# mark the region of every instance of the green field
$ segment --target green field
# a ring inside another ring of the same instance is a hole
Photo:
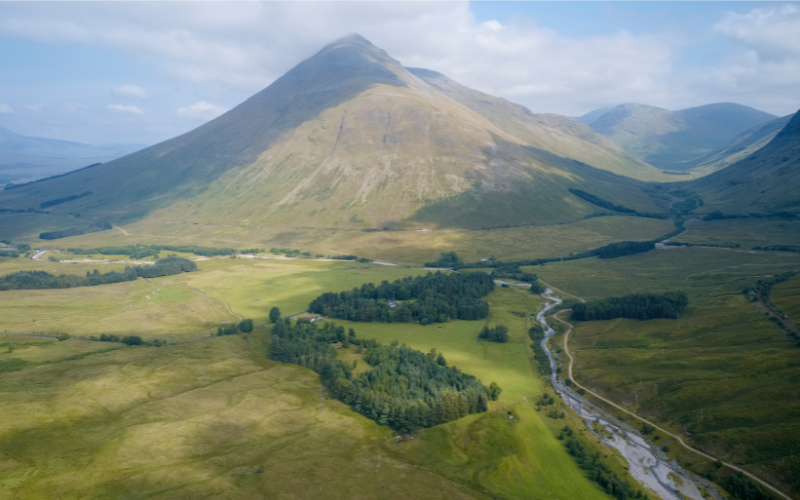
[[[130,347],[115,343],[9,336],[0,337],[0,366],[16,370],[0,375],[0,496],[38,498],[53,495],[65,498],[125,498],[137,494],[148,498],[195,498],[204,494],[226,498],[308,498],[323,488],[328,498],[608,498],[587,480],[552,433],[561,420],[549,425],[531,404],[542,392],[530,360],[526,329],[531,325],[529,315],[539,309],[542,300],[524,290],[498,288],[490,297],[493,312],[488,322],[507,324],[512,331],[509,344],[475,343],[482,322],[455,321],[438,326],[351,324],[361,337],[373,337],[385,343],[397,339],[417,349],[441,349],[450,363],[481,378],[487,384],[496,380],[505,391],[489,412],[423,431],[414,439],[398,444],[391,431],[353,413],[339,401],[320,402],[318,377],[313,372],[264,360],[268,332],[260,329],[247,337],[207,337],[202,341],[163,347]],[[189,321],[195,314],[180,291],[206,288],[208,296],[193,291],[194,296],[222,305],[225,300],[235,312],[260,318],[273,303],[288,311],[303,310],[310,300],[325,290],[339,290],[421,272],[413,269],[316,261],[242,260],[215,258],[199,262],[202,271],[163,278],[170,285],[142,281],[69,290],[24,291],[37,295],[51,309],[61,300],[64,313],[92,310],[92,305],[129,300],[128,297],[162,287],[136,314],[148,315],[165,303],[172,322]],[[97,307],[97,316],[109,324],[122,321],[108,308]],[[89,325],[65,316],[57,324]],[[36,295],[20,297],[17,305],[32,303]],[[177,324],[172,325],[175,340],[185,335]],[[154,326],[142,321],[143,331],[153,332]],[[84,264],[46,263],[65,268]],[[27,311],[32,314],[46,310],[40,306]],[[517,419],[507,420],[509,410]]]
[[[796,221],[780,219],[752,219],[735,219],[704,221],[696,220],[688,224],[688,231],[673,240],[677,243],[682,242],[696,244],[713,244],[718,245],[739,244],[742,250],[749,250],[754,247],[774,245],[789,245],[800,246],[800,221]]]
[[[797,405],[797,383],[800,379],[800,349],[755,306],[741,291],[763,277],[798,267],[798,256],[784,253],[754,254],[702,248],[676,248],[609,260],[590,259],[548,265],[534,269],[544,281],[586,299],[635,293],[683,289],[689,296],[691,305],[680,320],[652,320],[644,322],[624,319],[579,323],[570,338],[570,347],[576,357],[576,379],[596,392],[685,436],[696,447],[744,467],[796,494],[800,491],[800,459],[794,452],[800,444],[800,409]]]
[[[796,324],[800,321],[800,274],[786,282],[776,285],[773,289],[771,296],[772,301]]]
[[[632,240],[648,240],[673,231],[672,221],[626,216],[597,217],[566,224],[487,230],[437,230],[425,231],[413,230],[366,232],[356,229],[343,230],[335,229],[279,228],[242,224],[205,224],[147,219],[126,225],[122,228],[49,241],[38,240],[35,236],[24,240],[37,248],[63,248],[76,247],[87,248],[111,245],[148,244],[193,244],[205,246],[244,248],[260,247],[268,249],[272,247],[296,248],[316,254],[331,255],[345,253],[393,262],[418,264],[437,259],[440,252],[455,250],[465,260],[475,260],[493,255],[505,259],[556,257],[600,247],[615,241]],[[4,217],[0,215],[0,233],[2,233]]]

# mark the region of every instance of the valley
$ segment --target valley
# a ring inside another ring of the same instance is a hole
[[[791,328],[800,324],[800,113],[782,117],[734,103],[716,103],[673,111],[643,104],[622,104],[574,118],[536,111],[463,85],[439,71],[406,66],[359,35],[348,35],[312,54],[250,98],[182,135],[90,168],[0,190],[0,499],[91,498],[439,499],[768,500],[800,498],[800,341]]]

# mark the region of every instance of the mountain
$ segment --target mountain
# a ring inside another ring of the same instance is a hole
[[[615,142],[639,158],[656,167],[674,170],[685,170],[691,167],[691,162],[721,147],[736,136],[746,130],[777,118],[773,115],[734,103],[718,103],[676,111],[671,111],[661,108],[639,104],[623,104],[612,109],[591,123],[592,129]]]
[[[797,188],[800,184],[800,113],[795,113],[790,119],[783,129],[767,144],[753,153],[725,168],[700,179],[684,184],[695,191],[704,199],[706,211],[718,210],[728,214],[763,213],[800,210],[800,194]]]
[[[744,158],[768,144],[789,122],[793,114],[755,126],[743,132],[721,147],[702,157],[687,163],[695,173],[707,174],[724,168]]]
[[[567,191],[571,186],[640,211],[656,211],[656,206],[642,190],[644,183],[619,174],[649,179],[661,174],[574,119],[552,115],[536,115],[522,107],[463,87],[440,75],[406,68],[360,36],[353,35],[332,43],[229,112],[184,135],[97,167],[0,193],[0,208],[31,208],[45,201],[92,193],[49,208],[54,214],[80,212],[84,217],[121,222],[145,216],[174,221],[316,228],[449,227],[488,227],[576,220],[600,210]]]
[[[121,157],[147,146],[132,144],[121,144],[97,146],[61,140],[23,136],[0,126],[0,184],[12,182],[25,182],[54,175],[62,174],[95,163],[103,163]]]
[[[561,156],[572,158],[610,172],[642,180],[653,180],[666,179],[658,170],[633,156],[614,143],[595,132],[589,127],[573,118],[552,114],[536,114],[521,105],[468,88],[437,72],[419,68],[407,68],[411,73],[420,78],[447,96],[485,118],[501,129],[519,139],[525,144],[546,150]]]
[[[574,117],[579,121],[585,124],[589,125],[605,114],[613,108],[601,108],[592,111],[583,115],[579,117]]]

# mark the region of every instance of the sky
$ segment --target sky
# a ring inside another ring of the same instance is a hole
[[[153,144],[187,132],[232,108],[335,39],[358,32],[406,66],[437,70],[467,86],[522,104],[533,111],[579,116],[595,109],[635,102],[676,110],[716,102],[738,102],[782,117],[800,109],[800,2],[468,2],[456,1],[434,2],[4,2],[0,1],[0,125],[20,134],[98,144]]]

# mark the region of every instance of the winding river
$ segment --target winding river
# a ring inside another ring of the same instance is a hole
[[[535,317],[545,330],[545,337],[541,344],[549,359],[551,367],[550,379],[553,386],[563,399],[564,403],[584,419],[588,428],[606,445],[615,449],[628,461],[631,476],[665,500],[684,500],[688,498],[695,500],[704,500],[699,489],[700,483],[716,498],[722,498],[712,486],[702,479],[690,474],[672,461],[667,460],[661,451],[652,447],[639,433],[629,426],[619,422],[606,411],[578,394],[567,386],[565,382],[557,376],[557,361],[547,345],[547,341],[555,332],[547,323],[545,316],[548,311],[563,301],[554,296],[552,290],[548,288],[542,296],[549,302]],[[604,432],[598,433],[592,424],[602,426]]]

